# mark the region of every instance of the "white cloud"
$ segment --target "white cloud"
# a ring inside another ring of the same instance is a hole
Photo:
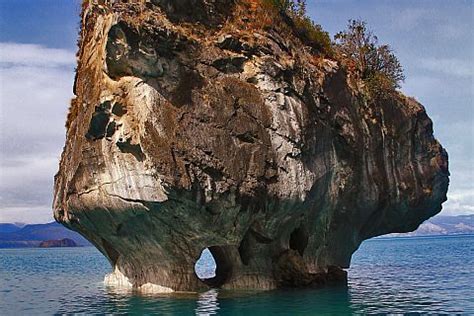
[[[3,42],[0,45],[0,63],[4,66],[8,64],[17,65],[38,66],[51,68],[52,67],[74,65],[75,61],[75,54],[70,51],[62,49],[47,48],[40,45],[32,44],[7,43]]]
[[[0,43],[0,221],[20,221],[30,223],[52,221],[51,201],[53,192],[53,177],[57,170],[60,153],[64,144],[65,132],[64,125],[67,111],[72,94],[75,59],[74,53],[66,50],[47,48],[39,45],[8,43]]]
[[[448,192],[448,201],[443,204],[443,208],[442,215],[465,215],[474,214],[474,188],[464,190],[459,190],[451,192]]]
[[[36,207],[28,206],[21,206],[5,208],[0,206],[0,223],[12,223],[16,222],[21,223],[48,223],[54,221],[53,215],[50,205],[45,205],[43,206],[34,206]]]
[[[48,192],[52,187],[52,180],[55,171],[58,167],[59,157],[54,154],[48,155],[44,154],[41,156],[26,155],[23,157],[16,157],[10,161],[6,160],[2,160],[0,165],[2,169],[2,182],[0,182],[0,199],[3,199],[4,193],[17,188],[19,194],[25,194],[25,197],[21,203],[25,203],[28,199],[27,195],[31,196],[32,192],[26,192],[22,193],[21,191],[35,184],[41,185],[48,182]],[[42,191],[46,188],[35,188]],[[6,201],[3,205],[8,204]]]

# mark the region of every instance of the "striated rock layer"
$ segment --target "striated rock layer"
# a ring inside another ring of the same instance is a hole
[[[439,212],[446,197],[448,182],[447,154],[433,136],[432,123],[421,104],[400,94],[376,102],[366,97],[363,87],[335,61],[314,57],[298,39],[277,27],[261,27],[251,18],[252,6],[230,0],[136,1],[129,3],[102,1],[84,4],[76,82],[67,127],[67,139],[55,183],[54,213],[56,220],[86,237],[108,258],[116,272],[106,278],[111,283],[148,292],[194,291],[211,287],[234,289],[269,289],[278,287],[320,284],[345,277],[343,269],[349,267],[351,256],[363,240],[383,234],[415,230],[421,222]],[[217,262],[216,278],[200,281],[194,273],[194,264],[204,248],[209,248]]]

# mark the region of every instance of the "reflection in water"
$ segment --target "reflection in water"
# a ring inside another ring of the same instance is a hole
[[[335,315],[362,314],[405,314],[409,313],[460,314],[474,314],[474,236],[460,236],[453,238],[433,238],[402,240],[375,240],[364,243],[354,257],[347,286],[300,290],[284,290],[264,292],[237,292],[213,290],[198,294],[158,296],[146,296],[114,291],[103,286],[103,278],[110,268],[104,257],[94,248],[48,249],[26,249],[0,250],[0,315],[58,314],[179,315],[304,315],[328,314]]]
[[[219,309],[218,296],[218,291],[214,289],[213,289],[206,292],[199,294],[199,297],[197,301],[196,315],[216,315]]]

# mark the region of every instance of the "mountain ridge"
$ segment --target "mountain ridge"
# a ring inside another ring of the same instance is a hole
[[[12,223],[0,223],[0,248],[14,248],[37,247],[39,246],[41,242],[51,240],[58,240],[66,238],[72,240],[80,246],[90,246],[89,242],[79,234],[66,228],[60,224],[55,222],[44,224],[29,224],[22,227]]]
[[[432,218],[422,223],[418,229],[412,232],[406,233],[395,233],[382,236],[383,237],[406,237],[429,236],[434,236],[470,234],[474,234],[474,215],[468,215],[448,216],[440,215]]]

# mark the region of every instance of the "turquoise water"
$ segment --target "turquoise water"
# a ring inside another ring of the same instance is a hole
[[[457,313],[474,314],[474,236],[403,238],[399,239],[378,239],[366,241],[354,256],[347,286],[320,289],[238,293],[213,290],[200,294],[176,297],[150,297],[118,293],[106,288],[102,283],[104,275],[110,271],[109,264],[95,248],[43,249],[0,249],[0,315],[31,315],[76,313],[89,314],[122,314],[199,315],[315,315],[436,313],[453,314]],[[209,270],[209,261],[207,265],[203,270]]]

